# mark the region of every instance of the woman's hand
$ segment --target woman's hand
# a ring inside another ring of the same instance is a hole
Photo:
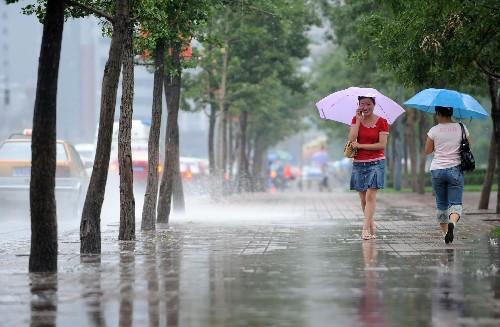
[[[356,141],[352,142],[351,143],[352,147],[357,148],[355,149],[359,149],[361,148],[361,144],[360,144]]]
[[[358,107],[358,109],[356,111],[356,124],[358,125],[360,124],[362,119],[363,119],[363,112],[362,108]]]

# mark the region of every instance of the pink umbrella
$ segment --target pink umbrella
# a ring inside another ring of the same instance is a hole
[[[379,116],[385,118],[391,125],[404,111],[404,109],[394,101],[373,88],[367,88],[351,87],[331,94],[317,102],[316,106],[319,112],[321,118],[335,121],[350,125],[358,107],[358,96],[374,97],[376,102],[374,113]]]

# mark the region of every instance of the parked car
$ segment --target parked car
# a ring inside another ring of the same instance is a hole
[[[22,136],[14,135],[0,144],[0,208],[4,209],[29,208],[29,195],[31,167],[31,138],[25,132]],[[88,177],[84,166],[78,153],[73,146],[69,142],[62,140],[57,140],[56,149],[57,153],[56,162],[56,182],[55,191],[58,210],[58,214],[65,216],[71,216],[76,218],[80,213],[88,184]]]

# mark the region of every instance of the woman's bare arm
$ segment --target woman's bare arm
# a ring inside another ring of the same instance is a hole
[[[361,122],[361,120],[363,117],[360,109],[358,108],[356,112],[356,121],[354,125],[351,125],[351,127],[348,136],[348,141],[350,142],[354,142],[356,141],[358,137],[359,129]]]
[[[359,129],[360,124],[359,123],[355,123],[357,124],[351,126],[348,137],[348,141],[353,142],[355,142],[358,137]]]
[[[425,148],[424,148],[426,156],[434,152],[434,141],[428,137],[426,141]]]

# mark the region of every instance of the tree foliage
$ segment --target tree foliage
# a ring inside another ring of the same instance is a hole
[[[364,15],[361,19],[360,34],[370,38],[380,61],[385,69],[393,72],[405,85],[420,86],[454,86],[477,82],[480,73],[497,75],[500,70],[500,28],[500,5],[496,0],[466,1],[455,0],[449,1],[411,0],[402,2],[384,1],[383,9]],[[364,52],[370,52],[370,47],[364,47]]]
[[[250,111],[251,121],[258,125],[257,119],[267,120],[263,123],[274,122],[277,131],[284,117],[274,120],[273,119],[280,116],[279,111],[287,101],[287,94],[305,94],[305,78],[298,73],[299,60],[308,55],[308,39],[305,33],[310,25],[317,22],[316,18],[307,1],[300,0],[288,1],[280,1],[258,0],[249,5],[244,2],[231,4],[229,10],[220,12],[207,27],[203,47],[200,51],[202,72],[191,75],[185,85],[190,88],[189,93],[194,96],[198,106],[202,106],[210,101],[207,92],[211,87],[220,85],[220,70],[222,54],[227,51],[228,59],[226,102],[232,115],[237,115],[244,110]],[[299,101],[294,103],[288,103],[287,109],[300,107],[304,102]]]

